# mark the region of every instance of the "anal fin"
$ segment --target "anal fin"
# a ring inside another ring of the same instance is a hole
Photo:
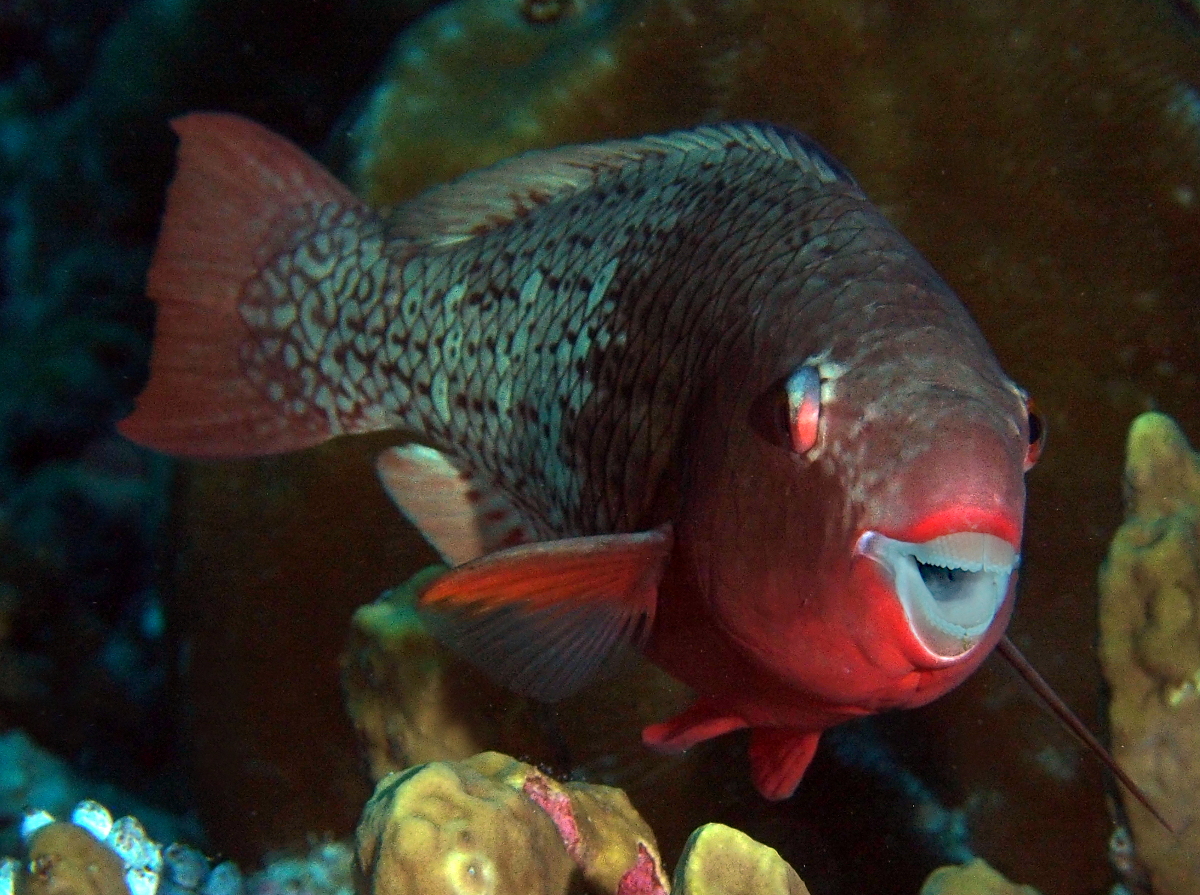
[[[792,796],[815,754],[821,733],[790,728],[763,727],[752,730],[749,750],[752,778],[757,789],[764,798],[775,801],[786,799]]]
[[[534,539],[533,533],[502,492],[485,484],[474,470],[432,447],[413,443],[384,450],[376,460],[377,473],[385,489],[411,523],[417,526],[450,566],[460,565],[497,550],[522,544]]]
[[[439,639],[509,688],[542,701],[556,701],[576,692],[626,647],[640,647],[650,632],[657,604],[657,588],[673,543],[670,525],[646,532],[603,535],[521,545],[481,557],[451,571],[423,591],[417,604],[423,619]]]

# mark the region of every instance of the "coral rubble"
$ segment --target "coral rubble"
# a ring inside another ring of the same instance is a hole
[[[1105,676],[1111,688],[1109,715],[1114,756],[1155,802],[1178,832],[1164,830],[1139,803],[1121,794],[1133,833],[1137,859],[1147,869],[1154,892],[1200,893],[1200,693],[1200,455],[1192,451],[1178,425],[1169,416],[1149,412],[1135,419],[1128,436],[1126,467],[1126,520],[1114,537],[1100,576],[1100,650]]]

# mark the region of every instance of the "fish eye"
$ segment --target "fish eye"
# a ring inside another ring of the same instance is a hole
[[[814,447],[818,438],[820,414],[820,375],[814,366],[805,363],[783,380],[778,381],[751,406],[751,426],[762,436],[772,443],[796,453],[805,454]]]
[[[1026,397],[1025,401],[1028,425],[1028,434],[1029,444],[1023,468],[1027,471],[1035,465],[1042,454],[1045,446],[1046,434],[1046,425],[1032,398]]]

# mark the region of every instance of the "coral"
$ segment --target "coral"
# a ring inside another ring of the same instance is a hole
[[[668,887],[652,832],[619,789],[576,783],[561,784],[526,764],[499,753],[485,753],[464,761],[433,763],[390,775],[379,783],[364,812],[357,834],[359,860],[370,895],[407,895],[411,893],[540,893],[550,895],[579,890],[570,879],[577,870],[588,892],[627,895],[806,895],[810,892],[793,868],[772,848],[729,826],[709,822],[693,832],[684,847]],[[1014,885],[978,858],[967,865],[939,868],[928,879],[920,895],[1037,895],[1035,888]]]
[[[28,845],[27,877],[24,882],[23,895],[132,895],[124,877],[125,870],[121,858],[88,831],[71,823],[55,822],[40,829],[30,837]]]
[[[58,821],[45,810],[30,812],[23,820],[21,832],[26,845],[27,857],[16,880],[16,889],[24,895],[156,895],[164,867],[162,847],[148,836],[139,821],[128,815],[115,821],[105,806],[85,799],[75,806],[68,821]]]
[[[1100,650],[1105,676],[1111,688],[1109,715],[1114,756],[1147,793],[1178,832],[1166,832],[1142,806],[1122,793],[1138,859],[1148,872],[1153,890],[1166,893],[1200,892],[1200,714],[1200,455],[1191,450],[1180,427],[1167,415],[1152,412],[1138,417],[1129,430],[1126,465],[1126,520],[1115,535],[1100,576]]]
[[[165,847],[148,836],[138,819],[128,815],[115,820],[106,807],[94,801],[84,800],[75,805],[68,820],[60,821],[43,808],[27,812],[20,826],[26,852],[22,861],[11,858],[0,859],[0,895],[354,895],[354,852],[347,844],[329,841],[315,844],[307,855],[275,855],[261,871],[246,879],[236,864],[227,861],[214,865],[197,848],[177,842]]]
[[[22,731],[12,730],[0,735],[0,855],[17,849],[26,813],[31,806],[48,815],[62,815],[70,812],[75,804],[89,795],[102,800],[120,811],[137,815],[153,834],[162,839],[190,839],[197,842],[203,834],[193,819],[176,817],[151,807],[106,783],[99,783],[82,777],[65,762],[39,746]]]
[[[438,893],[565,893],[576,871],[594,891],[635,895],[665,894],[666,886],[654,837],[620,790],[583,784],[560,784],[530,766],[498,753],[483,753],[463,762],[429,764],[384,777],[366,806],[357,833],[359,862],[372,895],[406,895],[411,892]]]
[[[963,865],[940,868],[930,875],[920,890],[920,895],[1038,895],[1037,890],[1030,886],[1012,883],[980,858]]]
[[[372,780],[378,782],[385,774],[430,761],[454,761],[488,750],[527,755],[552,763],[568,744],[575,763],[601,762],[622,746],[621,739],[636,740],[641,726],[656,714],[678,709],[687,692],[662,674],[653,671],[626,673],[592,690],[579,707],[613,705],[613,713],[626,715],[613,725],[617,733],[597,731],[593,724],[575,721],[576,712],[567,712],[565,726],[556,730],[534,704],[493,683],[471,665],[454,656],[426,631],[413,605],[419,589],[446,570],[438,564],[420,571],[403,584],[387,591],[377,600],[354,611],[350,634],[341,662],[346,706],[366,756]],[[618,704],[636,701],[633,713]],[[592,767],[593,774],[604,775],[603,767]]]
[[[342,680],[347,710],[354,723],[374,782],[388,773],[431,761],[462,760],[488,748],[519,754],[546,751],[526,702],[490,682],[466,663],[457,660],[425,631],[412,604],[421,587],[445,571],[445,566],[431,566],[354,613],[350,638],[342,658]]]
[[[791,866],[780,857],[777,851],[754,840],[739,831],[723,824],[705,824],[696,830],[688,840],[674,873],[673,895],[808,895],[808,889]]]
[[[273,857],[263,870],[246,879],[232,861],[214,866],[198,849],[178,843],[164,847],[147,835],[138,820],[128,815],[115,820],[106,807],[88,799],[75,804],[68,820],[58,821],[46,810],[28,811],[20,826],[26,849],[24,860],[0,859],[0,895],[352,895],[356,890],[371,895],[540,893],[550,895],[584,892],[604,895],[807,895],[810,890],[777,851],[726,825],[711,822],[694,831],[685,845],[669,886],[652,832],[620,789],[579,783],[560,783],[529,765],[493,751],[458,762],[434,762],[385,776],[367,803],[356,834],[357,852],[340,842],[317,843],[307,855]],[[929,877],[921,895],[982,892],[991,895],[1036,895],[1036,889],[1014,886],[980,860],[967,866],[941,868]],[[356,887],[356,870],[366,888]]]

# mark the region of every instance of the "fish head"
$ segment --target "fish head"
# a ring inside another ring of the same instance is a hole
[[[1041,448],[1041,424],[1023,393],[1005,377],[983,343],[947,348],[943,334],[934,332],[903,348],[881,344],[847,361],[826,354],[808,356],[759,376],[749,375],[747,395],[702,457],[704,480],[679,531],[699,589],[722,630],[753,663],[790,688],[801,691],[845,715],[924,704],[960,683],[980,664],[1002,636],[1013,608],[1025,503],[1024,475]]]

